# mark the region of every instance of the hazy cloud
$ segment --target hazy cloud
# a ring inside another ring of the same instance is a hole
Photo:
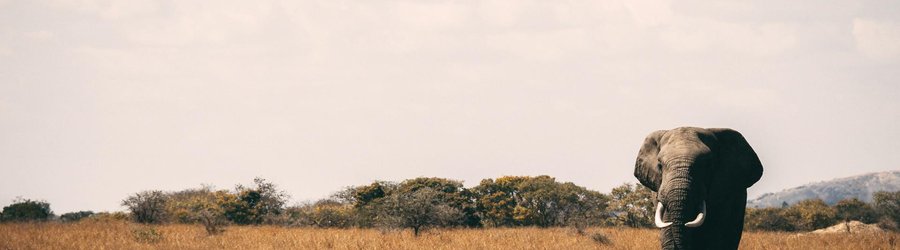
[[[736,53],[751,56],[772,56],[789,49],[796,43],[794,29],[788,25],[779,23],[753,24],[741,24],[691,18],[682,18],[660,33],[661,39],[670,47],[678,51],[719,51],[732,54]]]
[[[878,59],[883,59],[896,58],[900,53],[900,22],[880,21],[857,18],[853,20],[853,33],[856,43],[857,49],[867,56]]]
[[[0,202],[19,196],[48,199],[57,211],[119,209],[117,201],[131,193],[147,189],[180,189],[208,182],[223,188],[261,176],[280,184],[297,200],[318,199],[347,185],[362,184],[376,179],[397,180],[420,176],[440,176],[463,180],[468,186],[490,176],[547,174],[601,191],[633,180],[631,167],[641,139],[650,131],[680,126],[733,127],[745,134],[761,156],[767,173],[750,191],[750,196],[822,179],[897,168],[900,158],[894,151],[900,141],[896,68],[900,66],[897,9],[892,2],[838,1],[826,5],[815,1],[502,1],[372,1],[350,0],[308,1],[166,1],[54,0],[50,1],[0,1],[0,161]]]

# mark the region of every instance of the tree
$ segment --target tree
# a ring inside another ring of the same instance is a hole
[[[13,203],[3,208],[0,214],[0,221],[7,222],[43,221],[45,221],[53,218],[54,214],[50,208],[50,204],[46,202],[19,198],[19,199],[13,201]]]
[[[613,188],[611,192],[611,204],[610,209],[613,214],[610,224],[614,225],[640,228],[645,227],[651,227],[653,224],[653,218],[655,210],[655,199],[652,191],[642,185],[634,184],[634,185],[626,183],[618,187]]]
[[[606,216],[604,212],[608,204],[609,198],[604,194],[581,187],[569,182],[561,183],[548,176],[505,176],[496,180],[486,179],[472,189],[476,202],[477,211],[482,218],[485,225],[492,226],[538,226],[542,227],[557,226],[573,226],[579,229],[592,225],[599,225]]]
[[[342,204],[347,204],[353,208],[347,214],[350,216],[348,224],[359,227],[371,227],[377,224],[376,218],[378,214],[378,210],[382,208],[381,204],[383,199],[391,193],[395,192],[398,188],[398,184],[392,182],[380,181],[376,181],[368,185],[365,185],[352,187],[348,187],[343,190],[332,195],[332,200]]]
[[[881,216],[881,220],[879,223],[882,227],[896,230],[900,225],[900,191],[891,192],[881,191],[873,194],[874,207]]]
[[[434,189],[430,187],[421,187],[409,192],[397,192],[392,194],[385,199],[383,204],[384,208],[379,216],[382,226],[393,227],[408,228],[412,229],[415,236],[419,235],[420,231],[432,227],[448,226],[456,224],[464,216],[461,211],[441,201],[445,193]]]
[[[821,199],[811,199],[801,201],[784,210],[784,215],[797,229],[809,231],[827,227],[835,224],[836,218],[834,210],[830,207]]]
[[[224,228],[230,223],[225,215],[225,211],[222,205],[227,201],[234,200],[235,195],[223,190],[214,192],[212,196],[201,196],[195,197],[191,203],[190,210],[192,214],[191,220],[201,223],[209,235],[218,234],[224,232]]]
[[[877,222],[878,218],[878,215],[874,208],[868,204],[856,198],[852,198],[846,199],[840,201],[833,206],[836,214],[836,219],[845,221],[856,220],[867,224]]]
[[[445,205],[462,214],[456,221],[446,221],[447,226],[457,226],[476,227],[481,226],[474,202],[475,199],[470,190],[464,188],[462,182],[443,178],[431,177],[418,177],[420,178],[409,179],[401,182],[393,193],[404,194],[412,194],[421,189],[429,189],[436,192],[435,202]]]
[[[284,210],[284,205],[289,197],[286,193],[277,189],[276,185],[261,178],[254,178],[254,186],[250,187],[239,185],[236,187],[237,199],[223,200],[222,204],[226,218],[235,223],[243,225],[251,224],[274,223]]]
[[[796,230],[795,226],[783,215],[783,209],[779,208],[763,208],[759,209],[755,208],[747,208],[745,217],[744,228],[751,231],[792,231]]]
[[[512,226],[519,225],[519,222],[515,220],[514,215],[516,208],[519,207],[516,199],[520,193],[519,184],[529,177],[508,176],[499,178],[495,181],[491,179],[485,179],[477,186],[472,189],[477,198],[476,203],[476,207],[485,225],[497,227],[502,226]],[[523,206],[518,213],[522,215],[524,207]]]
[[[198,203],[207,203],[216,201],[216,194],[211,186],[201,186],[203,187],[183,190],[175,192],[167,193],[166,212],[169,216],[170,222],[185,223],[194,223],[198,222],[196,212]]]
[[[326,199],[317,202],[310,207],[310,221],[313,226],[324,228],[345,228],[350,226],[351,221],[352,207],[346,204],[334,200]]]
[[[123,200],[122,206],[126,206],[131,213],[132,219],[138,223],[155,224],[167,222],[168,216],[166,209],[167,195],[161,191],[155,190],[153,191],[145,191],[137,193]]]
[[[353,212],[354,208],[349,204],[340,201],[335,199],[323,199],[313,203],[309,203],[297,206],[289,207],[284,210],[288,218],[287,225],[292,226],[312,226],[322,228],[345,228],[353,225]]]
[[[60,220],[63,222],[76,222],[89,217],[91,216],[95,213],[91,211],[78,211],[80,212],[75,212],[65,213],[61,215],[60,216]]]
[[[558,223],[560,224],[574,227],[578,232],[583,233],[585,228],[589,226],[596,226],[601,225],[608,216],[606,212],[610,201],[609,196],[596,191],[589,190],[583,187],[578,186],[570,182],[561,184],[562,196],[558,218]]]
[[[376,181],[368,185],[347,188],[345,191],[333,195],[335,199],[343,203],[352,204],[354,207],[359,208],[364,207],[375,201],[384,197],[397,188],[397,184],[383,181]]]
[[[519,194],[516,198],[517,206],[513,213],[514,219],[521,222],[526,225],[532,225],[542,227],[546,227],[559,225],[556,220],[559,216],[561,209],[561,200],[563,195],[558,184],[554,178],[545,175],[524,179],[517,187],[519,190]]]

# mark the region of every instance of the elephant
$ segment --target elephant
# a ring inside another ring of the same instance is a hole
[[[656,227],[661,228],[660,237],[662,249],[737,249],[741,239],[748,188],[758,181],[762,176],[763,168],[758,156],[743,136],[737,131],[726,128],[712,128],[680,127],[675,129],[655,131],[646,137],[639,151],[635,164],[634,175],[640,183],[653,191],[656,199],[656,209],[654,219]]]

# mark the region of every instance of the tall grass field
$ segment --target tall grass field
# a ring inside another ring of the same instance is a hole
[[[410,231],[387,231],[375,229],[336,229],[292,228],[272,226],[230,226],[223,234],[209,236],[201,226],[176,224],[151,226],[119,221],[105,222],[86,221],[75,223],[16,223],[0,224],[0,249],[328,249],[659,249],[657,230],[649,229],[615,228],[592,228],[579,232],[570,228],[498,228],[476,229],[439,229],[426,231],[418,237],[414,237]],[[740,249],[900,249],[900,233],[892,232],[874,233],[807,234],[764,232],[745,232]]]

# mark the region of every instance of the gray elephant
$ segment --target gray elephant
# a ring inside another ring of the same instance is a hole
[[[746,189],[758,181],[762,177],[763,168],[757,155],[742,135],[735,130],[724,128],[708,128],[683,127],[670,130],[655,131],[646,137],[640,150],[635,165],[634,176],[645,186],[655,192],[657,200],[654,224],[661,229],[660,241],[663,249],[737,249],[741,238],[747,194]]]

